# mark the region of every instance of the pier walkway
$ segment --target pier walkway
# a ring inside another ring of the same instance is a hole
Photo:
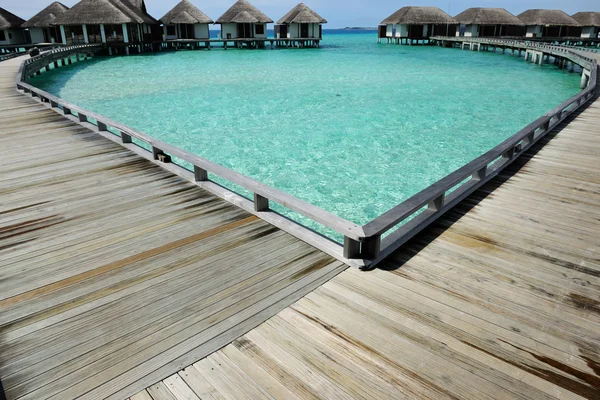
[[[23,57],[0,62],[0,364],[0,378],[8,399],[100,399],[123,392],[128,396],[226,345],[346,268],[344,264],[267,223],[154,164],[123,147],[67,119],[15,90],[15,78]]]
[[[573,399],[600,397],[600,103],[597,99],[572,115],[499,174],[368,273],[352,269],[260,220],[15,91],[14,78],[20,58],[0,63],[0,141],[2,150],[0,181],[0,376],[8,399],[121,399],[131,396],[135,400],[354,398]]]
[[[368,273],[349,269],[223,349],[136,394],[131,400],[264,399],[318,399],[596,399],[600,397],[600,98],[566,120],[508,168]]]

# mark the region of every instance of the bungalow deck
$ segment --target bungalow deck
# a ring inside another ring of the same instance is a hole
[[[4,150],[0,180],[0,374],[8,399],[132,398],[139,399],[256,398],[597,398],[600,391],[600,243],[600,175],[599,99],[576,113],[521,158],[369,273],[349,268],[304,243],[56,113],[13,89],[20,58],[0,63],[0,141]]]
[[[234,39],[175,39],[162,42],[161,49],[177,49],[187,47],[193,49],[200,49],[198,48],[210,49],[215,44],[220,45],[224,48],[233,47],[263,48],[269,45],[272,49],[274,46],[287,48],[292,47],[320,47],[320,43],[322,39],[318,38],[238,38]]]

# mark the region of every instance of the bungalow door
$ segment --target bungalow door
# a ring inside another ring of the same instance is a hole
[[[240,38],[252,38],[254,37],[252,24],[248,23],[238,23],[237,26],[237,37]]]
[[[411,38],[415,39],[419,39],[423,37],[424,26],[422,25],[409,25],[408,28],[408,37]]]
[[[186,24],[187,34],[186,38],[188,39],[192,39],[196,38],[195,35],[195,28],[193,24]]]
[[[309,38],[309,24],[305,23],[301,23],[303,24],[300,24],[300,38]]]
[[[279,32],[280,36],[279,37],[283,39],[288,37],[288,25],[280,25],[279,28]]]

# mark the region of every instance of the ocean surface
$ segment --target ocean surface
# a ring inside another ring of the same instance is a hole
[[[376,43],[376,31],[325,31],[321,49],[295,49],[183,51],[108,58],[99,57],[45,73],[33,79],[33,84],[68,101],[101,114],[284,191],[358,224],[364,224],[492,148],[540,116],[579,91],[579,76],[549,65],[541,67],[508,55],[424,46],[399,46]],[[292,213],[287,215],[339,241],[339,236]]]

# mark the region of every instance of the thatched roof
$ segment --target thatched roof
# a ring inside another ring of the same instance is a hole
[[[21,18],[17,16],[2,8],[0,8],[0,30],[15,28],[18,28],[26,21]]]
[[[467,25],[505,25],[524,26],[525,24],[518,18],[503,8],[470,8],[453,17],[460,23]]]
[[[522,13],[517,16],[521,21],[530,26],[534,26],[538,25],[545,26],[580,26],[579,23],[564,12],[559,10],[531,9]]]
[[[246,0],[238,0],[235,4],[220,17],[216,22],[217,24],[232,23],[244,23],[236,21],[252,20],[253,23],[272,23],[273,20],[260,11]],[[248,18],[245,14],[249,14],[252,18]]]
[[[31,18],[22,25],[23,28],[44,28],[49,27],[54,24],[56,17],[61,15],[69,9],[68,7],[59,2],[55,1],[38,13]]]
[[[573,19],[580,23],[581,26],[587,26],[600,27],[600,12],[579,12],[571,16]]]
[[[145,7],[143,0],[82,0],[60,16],[57,16],[54,25],[104,24],[140,23],[155,24],[159,23],[144,11]]]
[[[183,0],[179,3],[164,16],[159,20],[164,24],[211,24],[215,22],[196,7],[188,0]]]
[[[301,3],[296,6],[284,16],[276,23],[280,24],[305,23],[324,24],[328,22],[325,19],[308,7],[303,3]]]
[[[235,16],[231,21],[231,22],[236,23],[259,23],[259,20],[246,11],[243,11]]]
[[[422,7],[412,6],[408,6],[400,9],[381,22],[380,25],[399,24],[415,25],[420,24],[457,24],[457,21],[449,15],[437,7],[426,6]]]

